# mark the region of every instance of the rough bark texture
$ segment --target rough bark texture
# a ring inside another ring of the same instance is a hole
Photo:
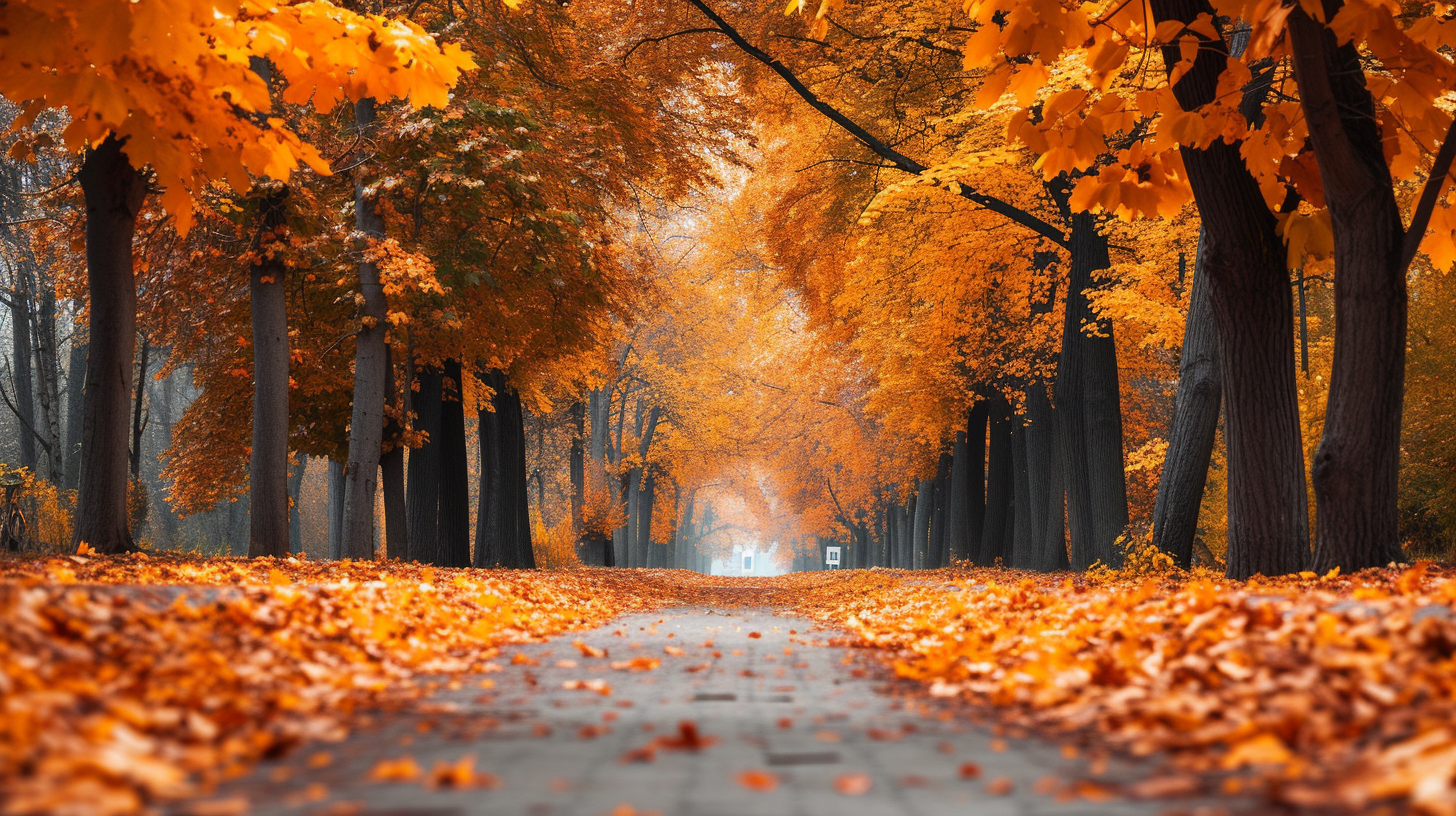
[[[1309,559],[1307,499],[1298,407],[1293,334],[1293,304],[1285,266],[1285,247],[1275,228],[1276,223],[1240,153],[1240,145],[1216,141],[1205,150],[1181,149],[1184,165],[1198,205],[1205,238],[1205,264],[1218,335],[1228,457],[1228,577],[1283,574],[1303,569]],[[1193,66],[1173,88],[1183,110],[1195,110],[1214,100],[1228,53],[1222,39],[1201,44]],[[1206,0],[1151,0],[1156,23],[1171,19],[1190,24],[1202,13],[1213,13]],[[1177,46],[1165,49],[1164,59],[1170,69],[1178,60]]]
[[[1333,32],[1298,8],[1289,17],[1288,29],[1303,110],[1310,125],[1310,137],[1320,170],[1334,236],[1335,272],[1334,295],[1336,335],[1323,435],[1310,468],[1316,497],[1316,536],[1312,567],[1321,572],[1337,567],[1351,571],[1402,560],[1398,531],[1398,487],[1401,421],[1403,408],[1407,305],[1403,228],[1373,106],[1355,44],[1339,45]],[[1342,3],[1325,0],[1326,19],[1332,19]]]
[[[1014,465],[1012,455],[1012,422],[1011,407],[1003,395],[997,392],[988,401],[990,419],[986,473],[986,508],[981,547],[973,557],[976,566],[993,566],[997,559],[1008,560],[1011,541],[1011,514],[1014,498]]]
[[[385,450],[381,453],[380,470],[385,522],[385,551],[388,558],[402,560],[410,559],[405,478],[404,445],[401,439],[403,428],[400,418],[406,414],[404,401],[396,386],[396,377],[392,349],[386,346],[386,402],[389,408],[384,431]]]
[[[522,409],[518,393],[509,387],[505,373],[492,369],[481,376],[482,381],[495,392],[489,405],[482,405],[479,415],[480,463],[481,471],[475,556],[474,563],[479,567],[535,568],[535,564],[531,541],[525,456],[525,435]]]
[[[1168,447],[1155,502],[1153,517],[1153,543],[1185,569],[1190,566],[1199,513],[1217,429],[1222,387],[1218,354],[1218,336],[1213,314],[1207,274],[1204,268],[1204,239],[1200,231],[1179,370],[1179,382],[1168,437]]]
[[[386,302],[377,264],[362,260],[358,264],[359,286],[363,301],[360,315],[362,323],[356,337],[354,381],[348,460],[345,470],[343,556],[356,560],[369,560],[374,558],[374,509],[383,431],[383,413],[386,373]],[[383,219],[377,210],[377,201],[366,171],[361,169],[355,179],[356,232],[364,239],[382,239],[384,235]],[[374,100],[366,97],[355,104],[355,122],[361,132],[372,130],[375,119]]]
[[[463,568],[471,564],[470,539],[469,470],[466,442],[463,401],[461,388],[463,372],[459,359],[446,359],[444,363],[440,424],[438,544],[436,565]],[[523,483],[521,500],[525,499]]]
[[[274,240],[285,240],[287,187],[276,183],[259,196],[259,233],[253,245],[260,258],[251,268],[250,287],[254,382],[249,482],[251,506],[248,552],[249,557],[286,557],[290,551],[288,474],[289,408],[289,346],[285,285],[286,268],[281,257],[268,255]]]
[[[424,434],[422,446],[412,450],[409,457],[406,490],[406,514],[410,547],[408,558],[424,563],[439,563],[439,504],[441,465],[441,415],[443,392],[443,373],[439,367],[423,366],[417,370],[418,391],[413,393],[416,429]]]
[[[137,217],[146,191],[143,178],[122,153],[122,144],[110,136],[84,158],[79,175],[86,206],[86,252],[90,310],[90,353],[87,358],[81,465],[73,541],[86,542],[98,552],[115,553],[135,550],[128,524],[127,506],[128,466],[128,410],[132,387],[134,346],[136,338],[136,295],[131,246]]]

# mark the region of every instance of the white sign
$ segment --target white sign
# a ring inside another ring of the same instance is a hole
[[[742,572],[752,572],[754,567],[754,553],[744,553],[742,559]]]
[[[836,567],[840,566],[841,547],[837,546],[828,546],[825,551],[825,564],[831,567]]]

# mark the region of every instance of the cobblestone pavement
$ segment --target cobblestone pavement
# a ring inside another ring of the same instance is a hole
[[[665,816],[952,814],[959,816],[1220,813],[1223,809],[1205,802],[1108,799],[1083,785],[1081,796],[1067,793],[1079,781],[1094,780],[1104,790],[1148,776],[1148,768],[1031,738],[999,737],[960,702],[929,699],[922,689],[893,679],[885,667],[865,654],[827,644],[832,634],[814,630],[808,621],[765,613],[681,609],[659,614],[628,616],[595,631],[509,649],[500,656],[501,672],[456,682],[406,712],[377,716],[340,744],[302,747],[222,787],[219,796],[247,796],[254,814],[359,814],[366,816],[584,816],[660,813]],[[496,778],[464,790],[421,782],[379,782],[370,777],[382,762],[410,757],[428,774],[440,762],[456,763],[473,755],[475,771]],[[685,721],[705,743],[693,751],[683,737]],[[639,672],[622,665],[634,659],[662,664]],[[609,655],[590,658],[574,640]]]

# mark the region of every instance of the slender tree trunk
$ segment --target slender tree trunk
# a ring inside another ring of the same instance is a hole
[[[638,533],[641,483],[642,473],[641,468],[635,467],[630,469],[624,479],[623,485],[627,508],[626,521],[622,531],[626,556],[625,563],[628,568],[637,568],[645,566],[644,554],[641,549]]]
[[[478,567],[514,567],[515,550],[510,538],[514,524],[506,515],[506,460],[508,452],[503,450],[506,403],[505,374],[497,370],[490,370],[480,378],[495,392],[488,404],[482,402],[478,414],[479,456],[480,478],[474,564]]]
[[[1058,446],[1058,434],[1056,412],[1050,401],[1044,384],[1034,382],[1027,390],[1027,424],[1024,431],[1027,461],[1027,492],[1029,503],[1025,513],[1019,510],[1018,520],[1024,518],[1031,529],[1031,552],[1024,557],[1027,568],[1043,571],[1066,569],[1068,565],[1065,541],[1064,506],[1064,489],[1061,476],[1062,460]]]
[[[969,520],[970,472],[967,433],[957,430],[952,449],[952,459],[948,491],[945,501],[945,516],[944,539],[950,561],[958,561],[974,558],[976,554],[969,550],[970,538],[968,527]]]
[[[1322,572],[1338,567],[1348,572],[1402,560],[1399,536],[1398,486],[1407,320],[1405,234],[1386,159],[1376,113],[1355,43],[1340,45],[1333,31],[1298,8],[1289,15],[1288,29],[1294,68],[1331,219],[1335,260],[1335,343],[1323,434],[1310,468],[1316,496],[1316,535],[1312,566]],[[1341,4],[1330,0],[1324,3],[1325,19],[1333,18]]]
[[[469,471],[462,393],[463,370],[459,360],[453,358],[444,360],[440,428],[438,529],[437,566],[464,567],[471,565],[470,540]],[[524,489],[520,499],[525,500]]]
[[[1034,514],[1032,509],[1030,453],[1028,447],[1027,430],[1021,418],[1012,415],[1009,424],[1010,436],[1012,483],[1012,504],[1014,525],[1008,538],[1008,551],[1004,559],[1007,566],[1023,569],[1033,568],[1036,552]]]
[[[1302,569],[1309,560],[1307,500],[1299,418],[1293,336],[1293,305],[1287,276],[1285,247],[1276,230],[1276,222],[1240,153],[1241,145],[1216,140],[1205,149],[1180,149],[1199,210],[1204,236],[1209,289],[1218,337],[1228,459],[1228,576],[1233,578],[1284,574]],[[1193,66],[1172,89],[1183,110],[1197,110],[1217,98],[1219,77],[1226,68],[1228,53],[1221,39],[1201,44]],[[1171,19],[1191,24],[1200,14],[1214,11],[1205,0],[1151,0],[1156,23]],[[1177,45],[1163,51],[1168,71],[1179,59]]]
[[[85,379],[88,366],[88,347],[87,338],[89,331],[79,312],[75,316],[67,369],[67,385],[64,487],[69,490],[75,490],[79,487],[82,458],[82,447],[84,432]]]
[[[642,567],[656,567],[665,566],[654,556],[659,545],[654,545],[651,540],[651,526],[655,495],[655,475],[649,470],[639,491],[637,517],[638,526],[635,532],[643,558]]]
[[[41,289],[38,299],[37,323],[35,327],[38,399],[41,415],[40,431],[45,440],[43,446],[47,452],[45,477],[54,485],[62,485],[65,455],[61,432],[58,343],[56,330],[57,308],[53,282],[46,276],[40,280]]]
[[[36,438],[38,433],[33,386],[31,326],[31,307],[33,291],[28,271],[22,263],[15,271],[16,280],[10,294],[10,309],[12,321],[12,390],[14,408],[21,426],[17,434],[21,465],[34,473],[38,471],[38,461]]]
[[[290,552],[295,554],[303,552],[302,541],[302,531],[300,505],[302,483],[306,472],[308,457],[300,453],[297,457],[297,461],[290,466],[289,472],[288,487],[290,502],[290,513],[289,528]]]
[[[978,399],[968,412],[967,419],[966,444],[967,486],[965,498],[967,514],[966,550],[962,558],[970,559],[975,558],[982,548],[986,513],[986,456],[987,432],[990,416],[991,403],[984,399]]]
[[[382,443],[386,369],[386,302],[377,264],[362,259],[358,264],[359,284],[363,300],[360,329],[357,334],[352,416],[350,427],[349,456],[345,471],[343,555],[354,560],[372,560],[374,556],[374,508]],[[377,198],[366,169],[361,168],[355,179],[355,202],[356,230],[366,241],[384,237],[383,219],[378,210]],[[355,123],[361,132],[373,131],[375,107],[373,98],[365,98],[355,104]],[[368,243],[361,243],[357,250],[363,251]]]
[[[134,398],[132,405],[132,422],[129,465],[131,481],[140,480],[140,469],[144,424],[145,385],[149,372],[150,342],[145,332],[139,334],[139,355]]]
[[[929,535],[930,518],[934,500],[934,479],[924,479],[919,482],[915,511],[912,560],[911,568],[919,570],[927,568],[927,542]]]
[[[332,560],[341,560],[344,556],[344,534],[343,527],[345,500],[344,481],[345,467],[344,462],[330,457],[328,461],[327,483],[328,503],[328,557]]]
[[[254,381],[249,485],[251,504],[248,555],[252,557],[286,557],[290,551],[288,472],[289,429],[289,372],[290,358],[285,285],[286,267],[281,257],[274,254],[277,244],[287,240],[287,187],[274,182],[259,198],[260,212],[259,231],[252,247],[258,258],[251,271],[250,288]]]
[[[992,567],[998,558],[1009,564],[1011,510],[1014,500],[1014,474],[1012,426],[1013,421],[1010,405],[1002,394],[996,392],[989,400],[990,423],[986,478],[986,512],[981,549],[974,559],[976,566]]]
[[[527,486],[526,449],[523,407],[518,392],[511,388],[508,402],[510,410],[511,425],[508,429],[514,460],[511,476],[516,534],[514,541],[516,546],[516,564],[519,569],[536,569],[533,546]]]
[[[934,491],[934,504],[929,535],[929,556],[926,567],[933,569],[949,565],[944,531],[947,497],[949,490],[950,472],[952,468],[952,456],[948,453],[942,453],[939,459]]]
[[[86,203],[86,248],[90,302],[90,352],[87,359],[81,466],[74,538],[105,554],[135,550],[127,517],[128,411],[132,385],[134,345],[136,338],[136,294],[132,258],[132,243],[137,215],[145,195],[145,181],[122,152],[121,142],[110,136],[83,159],[79,176]]]
[[[386,403],[389,407],[384,432],[384,449],[381,454],[380,469],[385,521],[385,550],[387,559],[410,560],[410,550],[406,490],[403,433],[403,418],[406,414],[406,407],[397,387],[392,347],[386,344]]]
[[[585,499],[585,451],[584,446],[585,424],[585,414],[584,407],[580,401],[572,402],[570,411],[573,424],[573,434],[571,443],[569,464],[571,488],[571,527],[574,541],[580,546],[582,531],[581,517]]]
[[[424,563],[437,564],[442,558],[439,525],[439,510],[442,466],[441,417],[443,393],[443,372],[439,367],[423,366],[417,369],[418,392],[412,392],[416,418],[416,429],[424,434],[423,444],[410,452],[406,493],[406,515],[408,522],[409,558]],[[481,425],[482,451],[486,450],[485,425]]]
[[[1153,543],[1185,569],[1190,566],[1199,513],[1217,430],[1222,388],[1218,355],[1218,335],[1214,320],[1207,273],[1204,268],[1205,240],[1200,232],[1180,363],[1179,382],[1168,438],[1168,446],[1153,512]]]

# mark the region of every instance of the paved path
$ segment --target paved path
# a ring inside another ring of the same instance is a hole
[[[360,814],[370,816],[585,816],[658,812],[665,816],[952,814],[957,816],[1218,813],[1190,802],[1106,801],[1065,794],[1078,779],[1114,784],[1147,774],[1124,762],[1068,758],[1062,747],[1031,739],[1003,739],[969,721],[970,711],[955,701],[927,701],[923,690],[894,680],[863,652],[825,645],[831,633],[812,631],[810,622],[763,612],[683,610],[624,618],[599,630],[505,651],[492,690],[481,691],[479,677],[467,678],[457,690],[443,689],[409,712],[382,716],[338,746],[306,746],[225,786],[220,795],[247,795],[256,814]],[[421,782],[379,783],[368,777],[381,761],[411,757],[428,772],[439,762],[454,762],[473,754],[476,769],[498,777],[498,787],[432,790]],[[679,750],[685,720],[710,744],[697,750]],[[660,667],[647,671],[613,670],[611,661],[661,660]],[[610,684],[610,694],[562,685],[595,680]],[[571,642],[577,639],[609,657],[587,658]]]

